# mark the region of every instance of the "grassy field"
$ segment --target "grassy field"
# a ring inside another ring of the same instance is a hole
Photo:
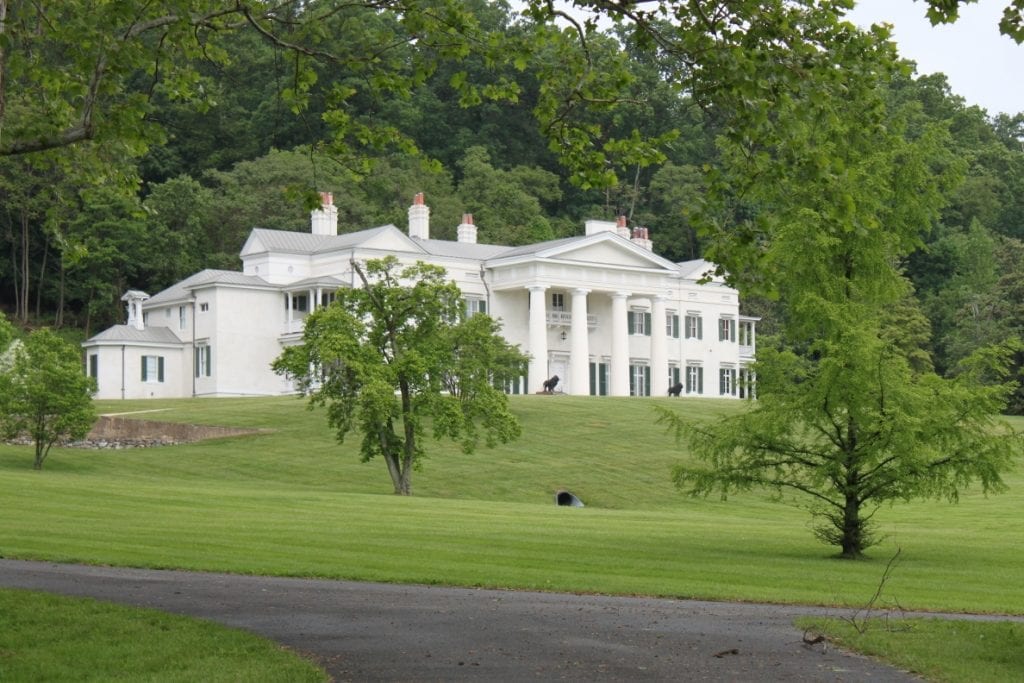
[[[240,630],[230,629],[211,623],[152,610],[134,609],[86,599],[61,597],[16,590],[0,590],[0,681],[202,681],[207,682],[266,681],[324,681],[328,678],[318,667],[266,640]]]
[[[872,596],[888,559],[900,548],[900,562],[886,586],[885,598],[908,609],[1024,614],[1024,593],[1018,549],[1024,545],[1024,472],[1009,475],[1010,493],[988,498],[969,490],[957,505],[923,502],[882,509],[876,516],[886,540],[864,561],[839,561],[810,535],[807,513],[754,494],[719,499],[688,499],[669,483],[670,466],[685,456],[654,422],[653,405],[659,402],[701,419],[739,408],[738,403],[707,400],[513,396],[513,407],[524,423],[524,437],[514,444],[465,456],[452,444],[431,442],[423,469],[413,476],[413,498],[394,497],[383,462],[360,463],[354,440],[336,445],[321,413],[308,411],[299,399],[216,399],[100,403],[101,412],[160,411],[138,415],[158,420],[261,428],[259,434],[187,445],[140,450],[94,451],[55,449],[42,472],[32,472],[29,447],[0,446],[0,554],[4,557],[268,574],[626,594],[859,606]],[[584,509],[556,508],[552,497],[558,488],[568,488],[588,504]]]

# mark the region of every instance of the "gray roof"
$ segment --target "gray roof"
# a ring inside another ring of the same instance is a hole
[[[322,285],[338,287],[347,286],[350,284],[332,276],[316,276],[303,279],[280,286],[281,289],[290,290],[309,286]]]
[[[252,230],[251,235],[257,237],[262,245],[269,251],[302,254],[315,254],[358,247],[362,242],[380,233],[392,230],[399,230],[391,224],[364,230],[336,235],[317,235],[306,232],[296,232],[257,228]]]
[[[153,296],[145,302],[144,308],[151,308],[157,305],[190,299],[192,289],[211,284],[224,284],[249,286],[272,287],[267,281],[257,276],[248,275],[235,271],[207,269],[190,276]]]
[[[497,245],[477,243],[459,242],[444,240],[426,239],[428,240],[416,240],[428,254],[437,256],[463,258],[482,260],[504,255],[515,249],[506,245]]]
[[[584,239],[584,236],[569,237],[510,248],[503,252],[493,256],[499,256],[503,258],[534,254],[549,249]]]
[[[181,344],[182,342],[169,328],[156,326],[139,330],[132,326],[122,324],[113,326],[88,339],[85,344],[97,342],[138,343]]]
[[[701,278],[708,274],[712,277],[715,277],[716,264],[702,259],[697,259],[693,260],[676,263],[682,276],[686,278],[696,280]]]

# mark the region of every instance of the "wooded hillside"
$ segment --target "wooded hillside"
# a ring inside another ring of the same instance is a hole
[[[389,223],[403,226],[412,195],[423,191],[431,208],[433,236],[452,239],[461,213],[473,213],[482,242],[521,244],[580,233],[586,218],[611,219],[621,214],[650,230],[656,253],[676,261],[708,256],[730,267],[750,312],[764,317],[762,332],[770,333],[787,312],[755,264],[761,237],[742,232],[775,209],[764,192],[748,192],[743,180],[806,188],[820,179],[806,176],[809,156],[785,163],[797,139],[813,152],[814,130],[844,93],[869,93],[877,105],[863,125],[886,127],[908,141],[935,140],[926,165],[938,179],[941,209],[919,232],[919,245],[901,264],[914,292],[892,315],[894,335],[921,363],[947,375],[972,349],[1024,333],[1024,114],[991,116],[952,93],[943,75],[917,77],[911,64],[893,61],[885,30],[866,35],[841,20],[843,3],[653,3],[674,10],[673,16],[641,11],[631,3],[601,3],[606,21],[579,23],[536,1],[521,15],[504,2],[452,1],[229,3],[195,0],[165,0],[132,10],[70,1],[45,10],[33,2],[7,0],[0,6],[0,241],[0,307],[20,325],[73,328],[88,336],[123,318],[120,296],[129,287],[154,293],[201,268],[236,268],[238,250],[252,227],[306,230],[312,192],[333,191],[343,232]],[[824,66],[828,57],[846,68],[842,82]],[[747,176],[731,172],[746,154]],[[858,197],[825,197],[837,207]],[[775,164],[752,170],[768,154]]]

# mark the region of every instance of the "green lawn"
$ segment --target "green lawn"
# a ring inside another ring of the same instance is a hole
[[[863,606],[873,595],[890,556],[902,550],[880,604],[897,604],[904,609],[1024,614],[1019,548],[1024,547],[1024,469],[1008,475],[1009,493],[987,498],[970,489],[957,504],[922,502],[880,509],[876,517],[885,540],[862,561],[842,561],[812,537],[805,512],[752,493],[722,499],[690,499],[677,492],[668,481],[671,466],[686,456],[654,422],[653,404],[670,405],[693,417],[706,418],[743,408],[738,402],[685,399],[636,399],[513,396],[513,408],[523,421],[524,435],[517,443],[465,456],[454,444],[430,442],[424,468],[413,475],[413,498],[394,497],[383,462],[360,463],[356,439],[336,445],[322,415],[295,398],[101,402],[100,411],[160,410],[138,416],[159,420],[261,428],[260,434],[164,448],[106,451],[55,449],[42,472],[32,471],[30,447],[0,446],[0,557],[121,565],[398,582],[851,606]],[[570,489],[588,505],[581,509],[555,507],[552,496],[560,487]]]
[[[924,619],[874,619],[868,622],[859,622],[860,628],[856,630],[849,621],[805,618],[798,620],[798,625],[817,633],[827,634],[832,642],[885,660],[904,670],[915,672],[927,679],[949,683],[1002,683],[1021,679],[1024,672],[1024,624],[1011,622],[983,622],[962,620]]]
[[[900,546],[902,559],[887,587],[888,596],[906,608],[1024,614],[1024,589],[1017,550],[1024,545],[1024,488],[1020,471],[1009,476],[1010,493],[987,498],[968,491],[957,505],[931,502],[885,508],[877,514],[886,540],[866,561],[840,562],[811,536],[805,512],[750,493],[728,499],[690,499],[673,490],[668,477],[670,466],[684,455],[653,421],[652,405],[661,401],[700,418],[739,408],[739,403],[708,400],[628,399],[513,396],[513,406],[524,422],[524,437],[514,444],[465,456],[455,445],[430,443],[430,457],[413,477],[414,497],[393,497],[383,462],[360,463],[353,443],[335,444],[321,413],[308,411],[299,399],[218,399],[100,403],[103,412],[167,409],[140,417],[274,430],[256,435],[157,449],[108,451],[55,450],[42,473],[32,471],[28,447],[0,447],[0,509],[5,510],[0,546],[2,556],[125,565],[392,581],[859,606],[871,596],[888,559]],[[583,510],[555,507],[552,494],[564,486],[587,502]]]
[[[152,610],[136,609],[85,599],[61,597],[17,590],[0,590],[0,681],[159,681],[163,682],[302,681],[324,681],[327,677],[322,670],[275,644],[246,632],[206,622]]]

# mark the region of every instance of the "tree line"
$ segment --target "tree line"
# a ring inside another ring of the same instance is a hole
[[[662,415],[698,458],[676,468],[675,483],[695,496],[759,486],[807,498],[820,537],[854,558],[873,542],[869,519],[879,504],[918,497],[949,497],[972,482],[997,492],[1021,437],[993,420],[994,412],[1024,408],[1020,386],[1024,217],[1024,114],[991,116],[952,94],[943,76],[916,77],[880,25],[864,31],[843,20],[850,0],[663,0],[642,3],[576,0],[581,17],[545,0],[526,0],[517,14],[504,2],[436,0],[237,2],[162,0],[137,7],[70,0],[55,7],[21,0],[0,3],[0,229],[12,256],[0,272],[3,302],[23,325],[37,319],[91,331],[120,317],[117,296],[129,285],[156,291],[198,268],[232,266],[245,233],[254,225],[303,230],[318,189],[338,196],[344,230],[401,221],[412,193],[427,191],[439,226],[454,226],[463,210],[476,214],[484,241],[515,244],[575,234],[583,217],[625,216],[651,229],[657,252],[675,261],[704,256],[727,272],[750,312],[763,315],[758,401],[752,409],[709,427]],[[1019,42],[1024,0],[1010,0],[1000,27]],[[962,0],[926,2],[933,21],[953,20]],[[367,396],[351,392],[335,404],[341,415]],[[333,423],[342,436],[350,417]]]

